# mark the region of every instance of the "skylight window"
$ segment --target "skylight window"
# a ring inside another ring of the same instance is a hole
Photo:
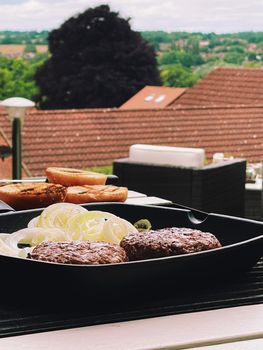
[[[159,96],[155,99],[156,104],[157,103],[161,103],[166,97],[166,95],[161,95]]]
[[[150,102],[154,99],[155,95],[156,94],[151,94],[153,95],[149,95],[144,98],[145,103],[146,102]]]

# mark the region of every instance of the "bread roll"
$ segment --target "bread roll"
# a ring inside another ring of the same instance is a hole
[[[77,169],[65,168],[50,167],[46,169],[46,174],[49,182],[59,184],[66,186],[91,185],[105,185],[107,179],[107,175],[99,173]]]
[[[8,184],[0,187],[0,199],[12,207],[17,210],[29,209],[45,207],[54,203],[63,202],[65,198],[66,192],[66,187],[58,184],[44,183],[17,183],[15,184]]]
[[[68,187],[66,197],[64,201],[77,204],[93,202],[104,202],[109,201],[116,202],[123,202],[127,199],[128,193],[128,189],[125,187],[119,187],[111,185],[94,185],[92,186],[87,185],[83,186],[74,186]]]

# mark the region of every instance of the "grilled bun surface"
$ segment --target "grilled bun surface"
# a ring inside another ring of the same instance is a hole
[[[64,186],[71,186],[92,185],[105,185],[107,179],[107,175],[78,169],[66,168],[52,167],[46,168],[46,174],[49,182],[51,183],[60,184]]]
[[[77,204],[93,202],[100,202],[111,201],[116,202],[116,201],[120,202],[124,202],[127,198],[128,194],[128,189],[125,187],[119,187],[111,185],[94,185],[92,186],[87,185],[83,186],[71,186],[67,188],[67,191],[65,201],[68,202]]]
[[[14,184],[10,184],[4,185],[0,187],[0,199],[12,207],[17,210],[29,209],[45,207],[54,203],[63,202],[65,198],[66,194],[66,187],[58,184],[46,183],[18,183]]]

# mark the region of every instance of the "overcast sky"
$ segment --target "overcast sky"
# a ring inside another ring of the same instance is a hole
[[[94,0],[0,0],[0,30],[50,30],[58,27],[68,18],[89,8],[102,4],[108,3],[112,10],[119,12],[122,17],[131,17],[131,24],[133,29],[138,31],[147,30],[186,31],[192,32],[196,31],[209,32],[213,31],[219,33],[226,32],[249,31],[263,31],[263,0],[110,0],[106,1]]]

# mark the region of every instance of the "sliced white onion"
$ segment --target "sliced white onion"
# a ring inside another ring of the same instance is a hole
[[[28,227],[15,232],[11,234],[0,233],[0,254],[14,256],[25,257],[35,246],[44,241],[54,241],[58,242],[67,241],[81,240],[104,241],[118,244],[125,235],[139,231],[128,221],[108,212],[98,211],[89,211],[78,205],[67,203],[57,203],[46,208],[38,217],[34,218],[28,223]],[[26,244],[31,247],[19,248],[18,244]]]
[[[10,233],[0,233],[0,239],[4,241],[6,241],[4,240],[10,236]]]
[[[9,235],[11,237],[6,238],[5,241],[6,244],[13,249],[18,249],[18,244],[27,244],[33,247],[42,242],[47,240],[48,241],[58,241],[56,242],[68,240],[67,239],[67,237],[64,231],[60,230],[56,228],[51,229],[37,228],[27,228],[20,230],[13,233]]]
[[[31,220],[27,226],[30,227],[55,228],[64,229],[67,224],[67,221],[75,215],[81,213],[87,212],[87,210],[79,205],[74,204],[70,203],[58,203],[51,205],[44,209],[40,216]]]
[[[32,228],[37,227],[37,223],[39,218],[39,216],[36,217],[29,221],[28,226],[28,228]]]
[[[119,243],[122,238],[126,235],[131,232],[138,232],[136,228],[131,224],[127,221],[107,212],[97,211],[89,211],[85,213],[76,214],[75,216],[68,220],[68,223],[66,227],[66,231],[68,235],[68,240],[93,240],[104,241],[112,243]]]
[[[112,243],[119,244],[120,241],[119,236],[120,232],[118,229],[118,234],[117,236],[115,231],[117,227],[116,223],[113,222],[112,219],[108,219],[110,220],[105,221],[104,226],[104,233],[105,241]]]
[[[7,244],[4,240],[0,238],[0,254],[10,256],[17,256],[18,252],[18,249],[14,249]]]

